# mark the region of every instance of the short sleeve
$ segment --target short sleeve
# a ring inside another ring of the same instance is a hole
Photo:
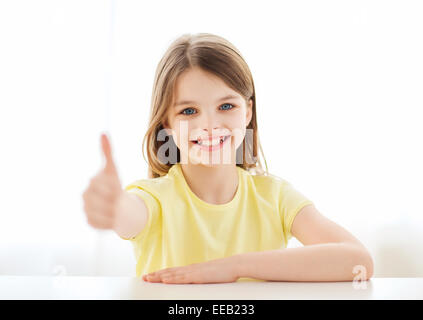
[[[282,180],[281,184],[279,209],[280,216],[282,221],[282,225],[286,243],[292,236],[291,231],[291,227],[295,217],[300,210],[305,206],[314,203],[300,192],[294,188],[292,184],[285,180]]]
[[[148,216],[147,223],[143,229],[135,236],[131,238],[126,238],[119,236],[121,239],[125,240],[138,241],[142,239],[145,235],[150,232],[155,228],[158,217],[160,206],[159,201],[151,193],[144,189],[138,186],[130,185],[125,188],[126,192],[132,193],[140,197],[145,203],[148,210]]]

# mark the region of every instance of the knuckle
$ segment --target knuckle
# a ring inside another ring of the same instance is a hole
[[[94,227],[94,222],[91,216],[88,215],[87,218],[87,222],[90,226]]]
[[[84,201],[84,207],[89,210],[92,206],[93,204],[92,199],[90,197],[86,197],[88,198]]]
[[[86,189],[83,193],[82,196],[84,200],[88,200],[90,195],[90,191],[91,191],[90,189]]]
[[[90,214],[92,210],[90,209],[92,208],[90,203],[91,202],[88,201],[84,202],[84,211],[88,214]]]
[[[99,223],[98,219],[91,216],[90,218],[89,216],[87,223],[88,221],[88,223],[91,227],[98,228],[101,223]]]

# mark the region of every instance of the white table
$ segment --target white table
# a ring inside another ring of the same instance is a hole
[[[95,277],[73,276],[13,276],[1,275],[0,280],[0,299],[4,300],[15,299],[27,300],[32,299],[53,300],[69,299],[73,300],[94,299],[103,300],[107,299],[118,300],[138,299],[149,300],[239,300],[260,300],[264,299],[275,300],[304,299],[332,299],[336,300],[353,299],[423,299],[423,278],[373,278],[369,281],[360,283],[346,282],[272,282],[243,278],[233,283],[211,284],[175,284],[149,283],[135,277]],[[355,285],[364,286],[359,288]]]

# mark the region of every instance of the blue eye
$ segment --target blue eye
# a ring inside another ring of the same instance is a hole
[[[195,113],[188,112],[190,113],[185,113],[186,110],[195,110],[192,108],[187,108],[183,110],[180,113],[184,115],[191,115]],[[230,110],[234,108],[234,105],[226,103],[222,105],[221,106],[221,107],[226,106],[231,106],[231,108],[225,108],[222,110]]]
[[[224,105],[229,106],[227,105],[232,106],[230,109],[223,109],[225,110],[229,110],[233,108],[233,105],[231,104],[226,103],[221,106],[226,106]]]
[[[185,109],[181,112],[181,113],[185,115],[191,115],[192,113],[187,114],[183,112],[186,110],[195,110],[192,108],[187,108]]]

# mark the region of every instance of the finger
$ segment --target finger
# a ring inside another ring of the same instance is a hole
[[[167,268],[161,269],[157,271],[151,273],[148,275],[157,276],[162,276],[164,274],[171,272],[176,268],[174,267],[169,267]]]
[[[112,210],[115,202],[108,198],[105,198],[98,194],[92,194],[89,199],[85,201],[86,206],[90,209],[98,211],[100,210],[103,211],[108,212]]]
[[[105,220],[99,220],[99,219],[94,222],[95,221],[91,221],[93,220],[89,221],[89,225],[94,228],[99,229],[112,229],[113,227],[113,225],[111,221]]]
[[[91,205],[86,205],[85,207],[84,205],[84,210],[90,212],[86,214],[86,217],[89,222],[97,222],[101,221],[106,222],[112,224],[114,220],[114,218],[111,213],[107,214],[106,213],[107,211],[100,209],[96,209],[92,207],[89,206]]]
[[[101,185],[105,186],[111,190],[116,193],[120,193],[120,191],[122,191],[120,182],[119,177],[115,174],[109,174],[105,172],[104,173],[104,168],[103,171],[99,174],[93,178],[92,178],[90,182],[91,186]]]
[[[175,276],[177,276],[181,275],[176,273],[176,268],[167,268],[159,271],[158,271],[145,275],[145,279],[150,282],[159,282],[163,281],[163,279],[167,278],[171,278]]]
[[[114,215],[114,204],[103,200],[103,199],[99,198],[95,198],[91,197],[90,199],[85,201],[84,204],[84,210],[88,216],[113,217]]]
[[[180,274],[182,275],[176,275],[164,277],[163,276],[162,281],[165,283],[188,283],[189,281],[189,280],[185,274]]]
[[[89,225],[95,228],[102,229],[109,229],[113,227],[113,219],[105,217],[94,216],[90,216],[86,218]]]
[[[150,282],[161,282],[161,277],[155,276],[151,276],[147,275],[146,278],[147,281]]]
[[[95,194],[98,194],[106,198],[108,198],[113,199],[117,193],[117,185],[115,185],[114,181],[109,181],[109,179],[106,179],[102,178],[92,182],[90,186],[90,190]]]
[[[113,160],[112,153],[111,145],[109,139],[105,133],[102,133],[101,138],[101,140],[102,150],[105,157],[105,163],[106,161],[105,168],[105,172],[114,174],[117,173],[116,167]]]

